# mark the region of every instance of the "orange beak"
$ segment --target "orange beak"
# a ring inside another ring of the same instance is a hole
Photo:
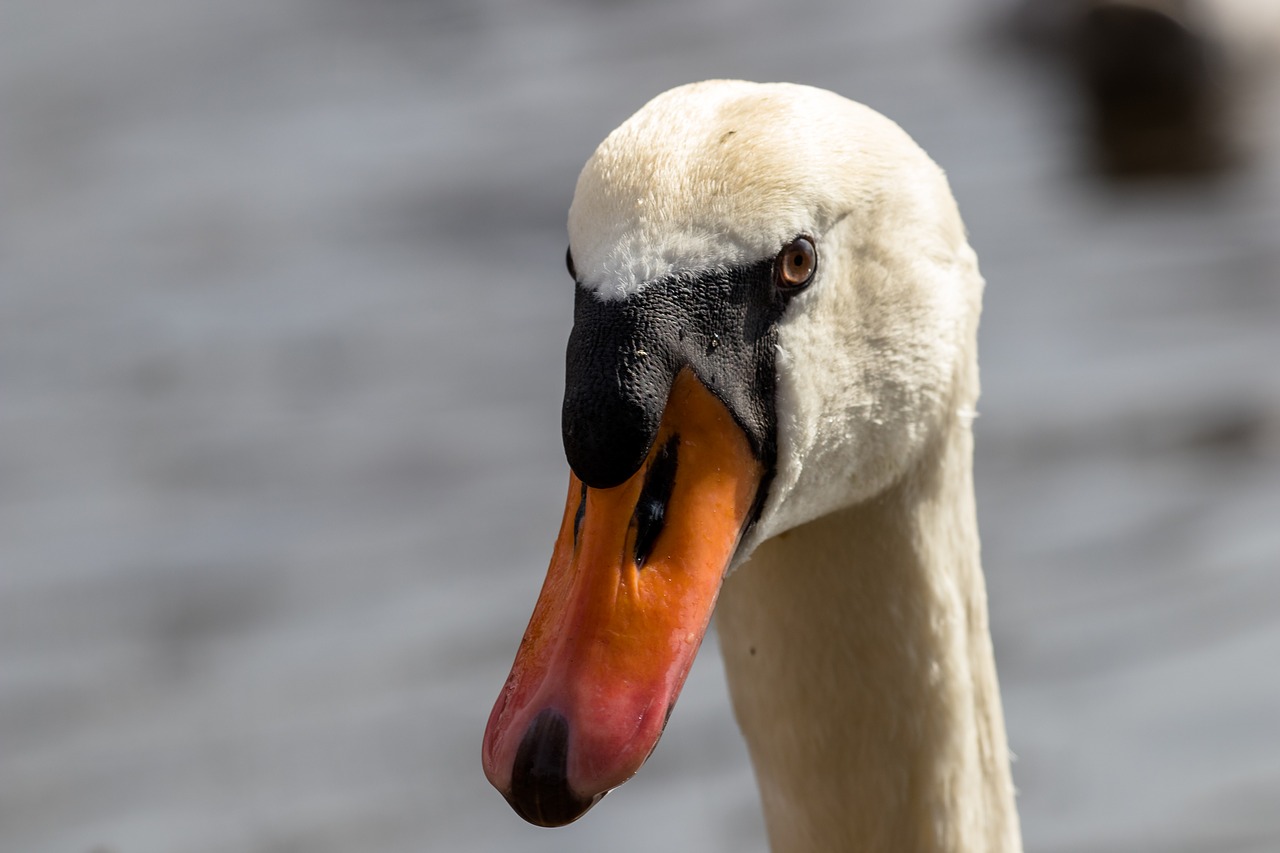
[[[485,774],[524,819],[543,826],[563,825],[578,818],[608,791],[633,776],[656,745],[707,629],[723,576],[750,519],[764,473],[744,434],[724,405],[686,368],[675,379],[654,445],[638,471],[615,489],[590,489],[571,473],[566,509],[544,584],[508,679],[489,717],[482,748]]]

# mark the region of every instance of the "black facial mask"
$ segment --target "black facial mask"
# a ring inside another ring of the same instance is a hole
[[[574,325],[568,342],[562,424],[565,453],[574,473],[591,488],[611,488],[624,482],[638,470],[653,444],[675,376],[686,366],[727,407],[767,472],[773,472],[776,460],[776,420],[775,401],[777,324],[789,297],[774,286],[774,263],[770,260],[747,266],[716,269],[693,275],[676,275],[648,283],[640,292],[619,300],[604,301],[579,285],[576,292]]]

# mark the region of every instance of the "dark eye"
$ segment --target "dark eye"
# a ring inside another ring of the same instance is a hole
[[[577,274],[572,255],[571,248],[567,248],[565,259],[567,269],[571,277],[576,281],[577,279]]]
[[[817,258],[815,246],[809,237],[799,236],[782,248],[775,261],[774,280],[777,287],[782,291],[793,292],[802,289],[810,283],[816,270]]]

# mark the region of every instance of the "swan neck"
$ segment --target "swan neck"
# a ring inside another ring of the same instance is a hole
[[[1004,724],[989,631],[972,486],[972,438],[967,422],[958,421],[898,484],[872,500],[822,518],[766,542],[724,585],[717,620],[734,707],[756,769],[771,844],[776,853],[827,851],[1017,851],[1021,849]]]

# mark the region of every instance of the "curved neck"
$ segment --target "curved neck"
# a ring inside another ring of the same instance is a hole
[[[746,737],[760,787],[771,844],[776,853],[859,851],[1017,851],[1022,849],[988,624],[985,587],[980,564],[971,472],[972,440],[968,425],[957,423],[898,485],[870,501],[820,519],[768,541],[723,585],[717,622],[736,715]]]

